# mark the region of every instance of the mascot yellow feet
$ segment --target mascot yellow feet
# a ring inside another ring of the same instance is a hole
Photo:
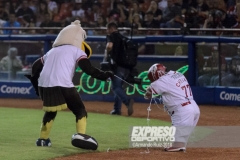
[[[40,138],[38,140],[37,138],[36,144],[37,146],[41,146],[50,147],[51,146],[51,142],[49,138],[50,131],[52,127],[53,121],[52,119],[50,122],[48,122],[45,124],[42,123],[41,128],[40,134]]]
[[[49,138],[47,139],[43,139],[39,138],[36,142],[37,147],[38,146],[42,146],[49,147],[51,146],[51,142]]]

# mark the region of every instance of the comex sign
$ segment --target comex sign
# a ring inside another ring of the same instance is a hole
[[[224,91],[223,90],[220,94],[220,99],[223,100],[239,101],[240,101],[240,94],[228,93],[227,93]]]
[[[32,86],[28,87],[16,87],[12,86],[2,85],[0,89],[1,93],[14,94],[30,94],[30,89],[31,91]]]

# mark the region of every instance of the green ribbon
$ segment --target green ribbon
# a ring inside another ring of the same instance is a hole
[[[177,70],[177,72],[179,72],[183,74],[187,72],[189,67],[190,66],[186,65],[182,67]]]

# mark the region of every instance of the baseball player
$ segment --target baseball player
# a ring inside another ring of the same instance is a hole
[[[171,117],[172,125],[177,127],[176,128],[175,141],[172,145],[172,147],[166,148],[165,147],[165,151],[185,151],[188,139],[197,123],[200,115],[200,111],[198,106],[194,100],[193,97],[190,85],[184,75],[178,72],[174,71],[166,71],[166,67],[162,64],[155,64],[150,67],[148,73],[148,77],[151,82],[150,86],[148,87],[146,92],[144,98],[148,99],[152,98],[152,94],[157,94],[162,95],[162,99],[166,110]]]
[[[76,126],[77,134],[72,141],[72,145],[84,149],[96,149],[98,145],[94,138],[85,134],[86,130],[86,125],[87,113],[84,105],[78,93],[73,84],[72,79],[77,65],[86,73],[90,75],[94,78],[104,81],[113,76],[113,73],[109,71],[104,72],[92,66],[88,59],[91,55],[91,48],[83,41],[86,37],[86,33],[81,26],[80,21],[76,20],[61,30],[53,44],[53,48],[49,51],[42,57],[36,61],[33,65],[32,71],[32,75],[28,77],[31,81],[37,93],[43,101],[43,109],[45,112],[42,122],[39,139],[35,142],[37,146],[51,146],[51,142],[49,136],[53,123],[58,111],[65,109],[68,107],[76,117]]]

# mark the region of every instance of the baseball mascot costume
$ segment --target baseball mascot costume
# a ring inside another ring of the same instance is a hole
[[[91,49],[85,41],[86,33],[81,26],[80,21],[76,20],[61,30],[52,46],[52,49],[45,54],[45,55],[34,62],[31,75],[26,75],[30,80],[34,87],[37,95],[43,100],[43,109],[45,113],[43,117],[39,138],[36,142],[36,146],[51,146],[51,142],[49,138],[50,133],[53,123],[58,111],[69,108],[76,117],[76,127],[77,133],[72,136],[72,145],[79,148],[86,149],[96,150],[98,146],[97,141],[92,137],[85,134],[86,128],[87,113],[79,94],[72,83],[72,79],[77,65],[86,73],[92,77],[104,81],[113,76],[112,71],[106,71],[104,72],[92,66],[88,59],[92,53]]]

